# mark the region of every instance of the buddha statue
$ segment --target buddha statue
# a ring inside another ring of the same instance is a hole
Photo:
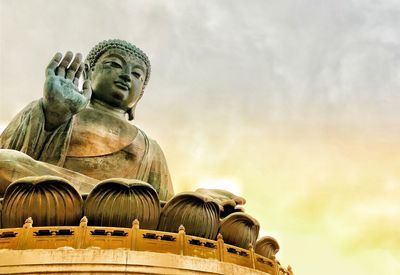
[[[2,224],[6,227],[16,227],[31,215],[41,225],[75,225],[82,215],[88,216],[91,224],[99,226],[128,226],[136,218],[147,229],[177,232],[180,225],[185,226],[189,234],[216,240],[218,232],[222,230],[228,243],[247,248],[249,243],[255,244],[259,225],[251,216],[243,212],[244,199],[224,190],[212,189],[199,189],[194,192],[185,192],[175,196],[165,158],[159,145],[142,131],[127,120],[133,120],[136,106],[149,80],[151,69],[149,59],[143,51],[125,41],[109,40],[100,43],[93,48],[82,63],[82,54],[69,52],[64,55],[56,53],[46,69],[43,97],[24,108],[11,122],[0,136],[0,197],[2,197]],[[68,217],[59,217],[58,212],[65,213],[66,208],[73,209]],[[84,80],[80,92],[78,83],[82,75]],[[16,205],[21,206],[24,211],[17,210]],[[41,211],[41,209],[53,209],[54,211]]]
[[[126,229],[131,228],[129,247],[134,250],[138,245],[148,244],[153,248],[160,246],[156,251],[175,253],[178,244],[180,254],[212,258],[272,272],[285,270],[274,267],[275,255],[279,250],[278,242],[273,237],[265,237],[257,240],[261,224],[244,210],[245,199],[225,190],[200,188],[193,192],[185,192],[175,195],[164,155],[159,145],[128,120],[133,120],[136,106],[140,99],[149,80],[151,69],[149,60],[145,53],[135,46],[123,40],[109,40],[101,42],[90,51],[84,62],[80,53],[55,54],[46,69],[43,97],[29,104],[13,119],[0,136],[0,227],[10,231],[0,232],[0,238],[8,238],[24,223],[24,230],[30,230],[34,222],[39,229],[35,233],[19,231],[12,238],[19,234],[24,240],[9,242],[23,248],[22,242],[40,236],[52,236],[51,247],[56,247],[54,227],[65,227],[57,232],[71,232],[63,236],[75,237],[72,230],[66,228],[79,226],[81,231],[77,235],[82,244],[87,242],[86,230],[97,237],[96,245],[111,243],[107,239],[115,236],[124,237],[128,235]],[[119,248],[126,248],[125,241],[117,240]],[[80,92],[78,83],[82,76],[84,80]],[[153,231],[138,234],[139,228]],[[92,231],[85,228],[89,225],[95,227]],[[163,234],[166,232],[174,232],[179,234]],[[8,248],[6,240],[2,247]],[[254,254],[254,250],[263,257]],[[289,267],[287,274],[292,274]]]
[[[157,142],[149,138],[144,132],[127,120],[133,120],[136,105],[142,96],[150,77],[151,67],[147,55],[134,45],[122,40],[110,40],[101,42],[92,49],[84,62],[80,53],[75,54],[68,52],[64,55],[57,53],[46,68],[46,78],[42,98],[29,104],[15,117],[0,136],[0,198],[4,193],[6,188],[11,183],[23,177],[49,175],[66,179],[82,194],[89,193],[99,181],[115,178],[137,179],[150,184],[157,192],[160,200],[169,200],[174,193],[164,154]],[[81,92],[78,83],[82,75],[84,80]]]

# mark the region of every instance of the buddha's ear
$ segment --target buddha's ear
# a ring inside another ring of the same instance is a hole
[[[91,70],[90,71],[90,66],[88,62],[85,62],[84,65],[83,75],[84,79],[89,79]]]
[[[127,109],[126,113],[128,114],[128,118],[129,120],[133,120],[135,116],[135,109],[138,101],[140,100],[144,93],[144,89],[142,89],[141,93],[136,101],[133,106],[128,109]]]

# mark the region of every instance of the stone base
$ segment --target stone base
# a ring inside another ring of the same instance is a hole
[[[0,249],[0,274],[96,274],[197,274],[237,274],[260,275],[269,274],[260,271],[229,263],[222,262],[214,259],[205,259],[194,257],[163,253],[137,251],[133,251],[125,249],[101,249],[97,248],[79,249],[75,249],[68,247],[54,249],[39,249],[17,250]]]

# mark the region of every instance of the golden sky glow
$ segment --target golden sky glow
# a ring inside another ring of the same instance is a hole
[[[400,107],[400,20],[400,2],[392,1],[210,1],[206,4],[201,1],[88,1],[0,0],[0,127],[4,127],[19,110],[31,101],[41,97],[45,66],[56,51],[80,51],[85,55],[93,45],[104,39],[121,38],[135,43],[148,54],[152,63],[152,76],[136,112],[136,124],[159,142],[166,156],[176,191],[180,192],[213,185],[240,193],[247,201],[245,210],[261,222],[263,235],[271,235],[277,239],[281,247],[278,257],[283,265],[291,264],[296,275],[327,274],[400,275]]]

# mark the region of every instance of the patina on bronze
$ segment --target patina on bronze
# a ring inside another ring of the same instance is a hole
[[[108,40],[100,43],[91,50],[85,62],[82,62],[82,54],[69,52],[64,55],[57,53],[50,62],[46,70],[43,98],[31,103],[16,116],[0,136],[0,174],[0,197],[4,194],[5,190],[10,183],[23,177],[49,175],[65,178],[81,193],[89,193],[98,181],[116,177],[142,180],[152,185],[157,192],[161,200],[167,200],[173,196],[173,189],[165,158],[159,145],[142,131],[127,121],[133,119],[135,107],[142,96],[150,75],[150,63],[146,55],[134,45],[122,40]],[[82,73],[84,77],[83,90],[79,92],[78,83]]]

